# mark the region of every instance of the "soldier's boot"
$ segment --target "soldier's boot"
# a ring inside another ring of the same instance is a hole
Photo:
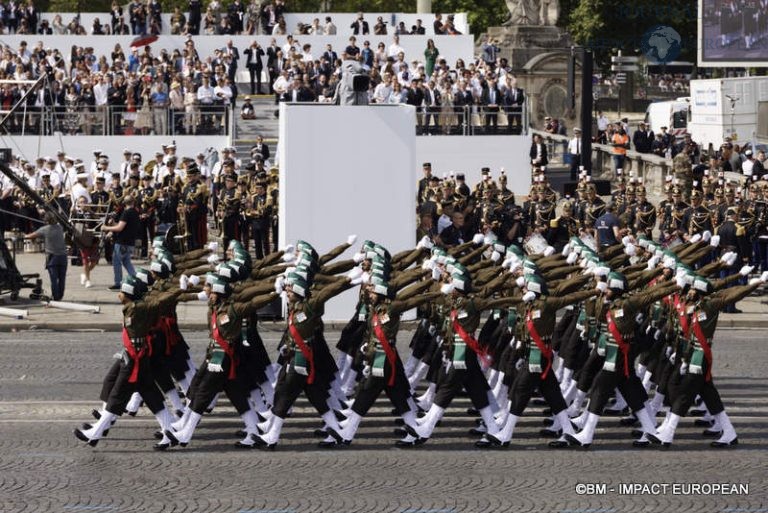
[[[568,434],[564,435],[565,439],[572,445],[584,448],[589,448],[592,442],[596,428],[600,418],[600,416],[590,412],[587,412],[583,427],[579,433],[573,434]]]
[[[579,416],[581,409],[583,403],[587,396],[587,392],[577,388],[573,399],[567,410],[569,417],[575,417]]]
[[[605,408],[603,412],[604,415],[617,416],[622,415],[624,411],[628,406],[625,399],[621,394],[617,388],[615,391],[616,396],[616,400],[613,406],[609,408]]]
[[[263,434],[267,432],[268,432],[272,425],[275,416],[273,415],[263,421],[257,423],[257,430],[259,434]]]
[[[702,436],[709,438],[720,438],[723,433],[723,429],[719,417],[716,415],[712,417],[712,423],[702,432]],[[696,426],[700,426],[703,425],[703,422],[699,422],[699,418],[695,423]]]
[[[437,385],[436,383],[430,383],[425,393],[416,399],[416,402],[419,408],[425,411],[429,410],[431,407],[436,393]]]
[[[412,395],[418,385],[421,381],[426,375],[429,370],[429,364],[421,361],[417,364],[416,368],[412,374],[408,379]]]
[[[412,436],[425,440],[429,439],[437,423],[442,418],[445,409],[435,404],[433,404],[425,417],[423,418],[421,423],[414,426],[405,426],[406,431]]]
[[[675,432],[680,419],[680,416],[673,413],[670,413],[669,417],[661,427],[654,433],[649,433],[648,438],[652,443],[661,444],[664,449],[670,447],[674,439]]]
[[[651,417],[655,417],[657,413],[661,410],[665,396],[657,390],[654,396],[651,400],[647,401],[646,406]]]
[[[274,414],[270,429],[262,435],[258,435],[252,436],[252,438],[258,448],[263,449],[271,450],[275,448],[279,440],[284,420],[284,419]]]
[[[548,445],[551,448],[565,448],[571,446],[566,437],[568,435],[574,436],[574,431],[571,422],[566,410],[563,410],[554,416],[554,420],[552,428],[557,428],[560,433],[560,437],[556,440],[551,441]]]
[[[134,392],[131,396],[125,408],[125,413],[131,416],[136,416],[137,413],[141,405],[142,401],[141,395],[137,392]]]
[[[203,416],[194,411],[190,411],[188,419],[183,428],[179,431],[169,430],[165,431],[165,435],[170,439],[171,446],[181,445],[182,447],[186,447],[190,441],[194,433],[194,432],[202,417]]]
[[[642,378],[642,384],[647,393],[648,392],[654,384],[652,380],[652,374],[650,371],[646,370],[643,377]]]
[[[508,393],[509,389],[508,386],[503,384],[497,387],[497,391],[495,395],[496,402],[501,408],[501,410],[504,410],[503,404],[505,406],[508,402]]]
[[[641,424],[641,428],[644,433],[654,433],[657,429],[655,420],[655,416],[651,416],[650,411],[645,407],[638,410],[634,411],[634,415]]]
[[[486,393],[489,404],[489,406],[494,414],[499,412],[501,409],[492,391],[493,390],[488,389]]]
[[[248,410],[240,416],[244,423],[245,427],[244,429],[245,435],[244,439],[235,443],[235,446],[239,448],[251,448],[255,445],[251,435],[258,435],[258,431],[257,426],[258,422],[258,418],[255,411],[251,409]]]
[[[180,431],[184,426],[188,420],[190,415],[191,411],[187,405],[182,411],[182,416],[178,420],[171,422],[171,429],[176,431]]]
[[[510,413],[507,417],[506,421],[501,429],[497,433],[493,434],[488,433],[475,443],[475,446],[479,448],[502,447],[508,446],[514,432],[514,429],[519,419],[518,416]]]
[[[346,372],[351,361],[351,357],[344,352],[340,351],[336,361],[337,371],[337,375],[339,379],[343,379],[343,377]]]
[[[320,443],[320,447],[328,447],[338,445],[349,445],[353,439],[360,424],[363,417],[357,413],[352,411],[345,422],[343,428],[337,425],[337,427],[329,427],[328,432],[332,440],[333,441],[326,439]]]
[[[107,411],[103,411],[97,422],[88,429],[84,429],[76,428],[74,431],[75,437],[93,447],[95,447],[105,432],[110,428],[117,416]]]
[[[635,373],[637,377],[641,380],[643,380],[646,373],[647,368],[644,364],[638,363],[635,368]]]
[[[558,382],[562,383],[563,378],[564,374],[564,364],[563,366],[564,360],[554,351],[554,358],[555,362],[553,364],[556,368],[555,372],[555,376]]]
[[[712,442],[711,445],[714,448],[725,448],[737,445],[738,443],[738,438],[734,428],[727,414],[723,411],[715,416],[716,420],[722,428],[722,436],[717,440]]]
[[[154,445],[153,449],[160,451],[167,449],[170,446],[171,442],[165,433],[166,431],[171,429],[171,425],[173,421],[173,416],[167,408],[164,408],[155,414],[155,417],[158,422],[160,428],[159,433],[162,433],[162,437],[160,441]]]
[[[583,428],[589,415],[588,409],[583,411],[580,415],[571,419],[571,425],[580,430]]]

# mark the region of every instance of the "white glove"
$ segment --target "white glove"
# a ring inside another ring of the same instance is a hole
[[[496,237],[491,233],[485,235],[483,240],[484,244],[488,245],[492,245],[496,240]]]
[[[637,244],[641,247],[646,248],[648,245],[648,240],[643,238],[639,239]]]
[[[708,230],[706,230],[702,233],[702,237],[705,242],[709,242],[710,241],[712,237],[712,233]]]
[[[189,277],[183,274],[182,274],[179,281],[180,283],[180,289],[183,290],[187,290],[189,281]]]
[[[516,280],[516,285],[518,288],[522,288],[525,284],[525,280],[523,276],[519,276]]]
[[[431,276],[434,281],[439,281],[442,274],[441,270],[437,267],[432,268],[432,274]]]
[[[543,255],[546,257],[551,255],[555,252],[555,248],[551,246],[549,246],[544,250]]]
[[[283,292],[285,280],[283,276],[278,276],[275,281],[274,283],[275,291],[277,294],[281,294]]]
[[[727,265],[732,267],[735,263],[738,257],[738,255],[734,252],[732,252],[729,256],[728,260],[727,261]]]
[[[199,276],[195,275],[193,275],[189,277],[189,283],[190,283],[194,286],[195,286],[199,285],[200,281],[201,281]]]
[[[726,263],[727,264],[732,254],[736,254],[734,252],[730,252],[730,251],[721,255],[720,260],[722,263]]]
[[[509,268],[510,273],[511,272],[514,272],[519,269],[520,269],[522,265],[520,261],[518,260],[512,260],[512,262]]]
[[[594,270],[594,275],[597,276],[607,276],[610,271],[609,267],[603,266],[596,266]]]
[[[624,237],[623,237],[621,241],[624,246],[626,246],[632,242],[632,237],[628,235]]]
[[[417,244],[416,248],[419,249],[431,249],[434,245],[428,236],[424,236]]]
[[[352,281],[355,280],[362,276],[363,272],[363,271],[360,267],[356,267],[349,271],[349,272],[347,276],[351,282]]]
[[[768,282],[768,271],[763,271],[765,272],[762,272],[759,278],[761,282],[765,283]]]
[[[285,263],[289,263],[294,261],[296,257],[295,253],[291,252],[285,252],[282,257],[282,261]]]
[[[711,237],[710,242],[710,246],[713,247],[718,247],[718,246],[720,242],[720,237],[719,235],[715,235]]]
[[[360,278],[360,282],[361,284],[365,284],[369,283],[371,279],[371,275],[367,272],[363,272]]]
[[[197,294],[197,299],[201,301],[207,301],[208,299],[208,295],[204,292],[206,291],[201,291],[201,292]]]
[[[647,269],[649,270],[653,270],[658,264],[660,260],[658,256],[653,256],[648,260],[648,264]]]
[[[522,296],[522,300],[527,303],[532,301],[536,299],[536,295],[533,291],[528,291]]]
[[[217,264],[215,263],[219,262],[219,257],[216,253],[212,254],[207,258],[207,262],[210,264]]]
[[[692,243],[696,243],[698,242],[702,239],[702,235],[700,234],[696,234],[690,238],[690,242]]]
[[[574,252],[568,254],[566,261],[566,263],[570,265],[574,264],[577,260],[579,255]]]
[[[512,263],[512,259],[508,258],[506,258],[506,259],[502,261],[501,266],[503,268],[507,268],[511,267]]]
[[[685,287],[687,283],[686,280],[683,275],[681,275],[676,277],[676,283],[679,289],[680,287],[681,289]]]
[[[349,235],[347,239],[347,244],[351,246],[352,245],[356,242],[357,238],[357,235],[353,234],[351,235]]]
[[[571,245],[568,243],[563,247],[562,252],[561,251],[562,256],[567,257],[571,252]]]
[[[359,263],[363,261],[365,257],[365,254],[361,252],[358,252],[353,255],[352,259],[355,263]]]
[[[216,252],[218,248],[218,242],[216,241],[211,241],[207,246],[208,249],[214,252]]]
[[[600,291],[604,293],[607,289],[607,282],[601,281],[597,282],[597,283],[595,288]]]
[[[501,255],[499,252],[495,251],[493,251],[490,258],[493,262],[497,262],[501,259]]]
[[[483,243],[485,236],[481,233],[477,233],[479,234],[475,234],[472,240],[472,241],[475,245],[479,245]]]
[[[289,244],[282,248],[282,251],[285,253],[293,253],[295,250],[295,246],[291,244]]]
[[[762,278],[752,278],[748,283],[749,285],[753,285],[761,283],[766,283],[760,279]]]
[[[745,265],[739,270],[739,274],[742,276],[746,276],[750,274],[754,269],[754,266],[746,265]]]
[[[671,258],[665,258],[663,261],[663,266],[668,269],[675,269],[676,267],[676,263],[675,259]]]
[[[440,290],[442,294],[448,295],[452,292],[454,287],[452,283],[448,283],[441,286]]]
[[[428,260],[424,260],[421,266],[422,270],[431,270],[435,268],[435,264],[433,260],[427,259]]]
[[[683,376],[687,374],[688,366],[688,364],[684,362],[683,362],[680,367],[679,371],[681,376]]]
[[[631,243],[630,243],[626,245],[625,250],[625,254],[631,257],[631,256],[635,256],[637,252],[636,247]]]

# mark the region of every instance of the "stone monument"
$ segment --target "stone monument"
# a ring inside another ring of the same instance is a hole
[[[577,88],[576,108],[571,110],[568,101],[567,78],[568,61],[570,57],[568,50],[572,45],[570,37],[566,31],[556,25],[559,16],[560,8],[558,0],[505,0],[511,14],[501,27],[489,27],[488,32],[479,38],[478,51],[489,37],[500,49],[500,58],[506,58],[513,74],[517,77],[518,85],[526,91],[531,124],[535,127],[542,127],[545,116],[554,117],[564,121],[569,131],[579,122],[579,66],[576,70]]]

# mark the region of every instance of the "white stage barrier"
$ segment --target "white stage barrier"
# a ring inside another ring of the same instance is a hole
[[[412,171],[415,165],[415,111],[412,106],[402,105],[362,107],[351,106],[339,107],[316,104],[280,104],[280,244],[295,243],[299,238],[312,243],[321,254],[344,242],[349,234],[357,234],[360,240],[340,258],[349,258],[366,237],[380,243],[394,253],[413,246],[416,227],[415,214],[415,184]],[[353,313],[359,289],[355,288],[335,298],[327,304],[325,319],[329,321],[347,321]]]
[[[81,159],[89,166],[93,158],[93,149],[99,149],[105,154],[109,156],[112,169],[119,169],[119,165],[123,160],[123,152],[125,148],[141,154],[145,163],[154,158],[155,152],[162,149],[161,145],[175,141],[177,148],[177,155],[194,157],[198,152],[204,152],[207,148],[212,147],[218,150],[230,143],[227,136],[207,136],[203,137],[187,136],[179,136],[172,138],[168,136],[64,136],[60,138],[56,136],[6,136],[0,136],[0,144],[4,147],[11,148],[14,154],[18,154],[30,161],[34,161],[37,156],[51,156],[55,158],[57,151],[62,150],[68,154]]]
[[[482,167],[489,167],[494,179],[498,178],[501,168],[504,168],[508,179],[508,188],[518,195],[527,195],[530,189],[531,179],[529,152],[531,144],[531,136],[422,136],[416,137],[416,148],[417,166],[411,179],[418,180],[423,176],[421,168],[423,162],[431,162],[433,174],[441,178],[443,174],[464,173],[468,184],[474,184],[480,181]]]
[[[11,46],[14,51],[18,49],[20,41],[26,41],[30,50],[36,45],[38,41],[42,41],[44,48],[58,48],[68,64],[72,46],[93,47],[97,56],[105,55],[111,64],[110,55],[116,44],[120,44],[127,58],[130,52],[130,46],[133,36],[94,36],[86,38],[80,38],[72,36],[4,35],[0,37],[0,43]],[[273,36],[195,36],[193,39],[199,56],[203,59],[213,55],[215,50],[223,48],[230,37],[240,53],[239,70],[244,70],[246,61],[243,52],[255,39],[266,52]],[[441,58],[445,58],[450,66],[454,67],[457,59],[461,58],[468,62],[474,58],[474,38],[470,35],[440,37],[435,43]],[[325,50],[327,44],[331,44],[339,57],[348,44],[349,34],[335,36],[295,36],[299,49],[304,43],[312,44],[311,52],[314,58],[319,59]],[[424,54],[429,36],[402,36],[399,45],[403,48],[407,62],[424,60]],[[161,36],[151,46],[154,55],[158,55],[163,48],[171,53],[176,49],[181,51],[185,46],[187,38],[182,36]],[[376,49],[379,42],[383,42],[388,49],[393,40],[392,36],[358,36],[357,46],[362,48],[365,40],[370,41],[372,49]],[[286,36],[275,36],[277,44],[281,48],[286,42]]]
[[[287,32],[294,32],[299,22],[310,25],[315,18],[320,19],[320,24],[324,25],[325,16],[330,16],[337,27],[337,33],[341,35],[352,35],[350,26],[357,17],[357,13],[285,13]],[[433,26],[434,14],[428,13],[365,13],[364,18],[369,24],[371,34],[378,16],[382,16],[388,27],[388,33],[393,33],[396,25],[402,20],[409,31],[417,19],[421,19],[427,35],[434,35]],[[94,19],[98,18],[101,24],[109,26],[111,22],[111,16],[109,12],[93,13],[80,13],[80,23],[90,35]],[[463,34],[469,34],[469,27],[466,13],[455,13],[454,18],[454,26]],[[40,13],[40,20],[48,20],[51,27],[54,18],[57,14],[61,15],[65,27],[75,17],[76,13],[59,13]],[[172,13],[164,13],[161,15],[162,21],[162,35],[170,35],[171,31],[170,19]],[[130,27],[129,17],[124,7],[125,23]],[[443,14],[443,21],[447,19],[447,14]],[[183,14],[188,18],[188,11]]]

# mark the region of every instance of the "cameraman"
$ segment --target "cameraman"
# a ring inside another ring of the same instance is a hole
[[[63,298],[65,287],[67,268],[67,251],[63,228],[57,221],[55,216],[51,213],[46,213],[45,218],[46,225],[32,233],[25,235],[25,239],[33,240],[39,237],[43,238],[45,247],[46,257],[46,265],[51,283],[51,293],[54,301],[58,301]]]
[[[338,105],[368,105],[368,91],[370,83],[370,78],[365,71],[357,58],[350,56],[345,51],[342,55],[342,66],[341,64],[342,75],[337,87],[334,97],[334,103]]]

